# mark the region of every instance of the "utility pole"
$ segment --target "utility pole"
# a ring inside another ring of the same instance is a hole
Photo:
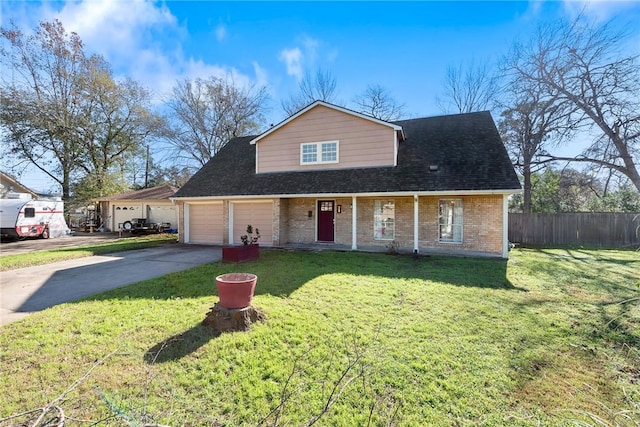
[[[146,158],[145,177],[145,181],[144,188],[148,188],[149,168],[150,164],[149,159],[149,146],[147,143],[146,152]]]

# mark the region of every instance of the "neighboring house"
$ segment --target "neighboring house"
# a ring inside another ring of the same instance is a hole
[[[168,185],[164,185],[120,194],[96,198],[94,200],[98,205],[98,211],[102,222],[96,225],[106,231],[117,231],[123,229],[123,223],[138,218],[143,218],[152,223],[170,223],[172,228],[178,228],[178,216],[176,206],[170,199],[178,189]]]
[[[12,193],[19,193],[30,194],[33,199],[37,199],[39,195],[37,193],[23,185],[19,182],[12,176],[3,172],[0,172],[0,198],[7,198],[7,194]]]
[[[355,250],[384,250],[392,245],[401,251],[437,252],[508,257],[507,208],[509,195],[520,192],[520,184],[489,112],[483,112],[386,122],[337,106],[317,101],[260,135],[234,138],[174,195],[180,213],[179,228],[181,242],[204,244],[238,244],[248,224],[258,228],[262,236],[259,243],[266,246],[280,246],[316,243]]]

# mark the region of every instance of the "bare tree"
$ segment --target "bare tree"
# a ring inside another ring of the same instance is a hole
[[[516,80],[509,85],[511,89],[510,100],[513,106],[506,108],[502,113],[498,126],[503,140],[515,167],[520,169],[523,179],[523,213],[531,213],[532,188],[531,175],[545,167],[549,160],[540,158],[547,155],[548,149],[553,146],[557,146],[562,140],[570,136],[572,128],[569,120],[573,110],[572,105],[566,101],[558,100],[557,96],[546,97],[536,86],[519,84]]]
[[[171,114],[167,116],[167,125],[164,136],[176,151],[178,156],[186,159],[188,164],[195,162],[200,166],[206,164],[231,138],[259,132],[260,127],[264,120],[263,114],[266,110],[267,93],[266,88],[253,86],[246,88],[237,87],[233,80],[213,77],[206,80],[200,79],[178,81],[174,87],[171,98],[167,100],[166,104]]]
[[[444,84],[444,89],[443,98],[437,97],[435,101],[444,113],[466,113],[485,110],[489,109],[496,100],[496,95],[499,91],[498,77],[492,74],[491,68],[487,62],[478,62],[473,60],[465,64],[460,64],[457,66],[450,65],[447,67],[446,78]]]
[[[325,71],[318,69],[313,77],[308,71],[300,81],[298,86],[299,90],[296,94],[291,95],[288,99],[282,101],[281,106],[289,117],[313,102],[317,100],[328,102],[330,103],[335,102],[336,92],[336,80],[333,76],[330,71]]]
[[[399,120],[404,113],[404,104],[399,104],[389,92],[389,91],[380,85],[376,84],[367,86],[366,90],[355,98],[354,102],[357,106],[357,110],[363,113],[381,120],[388,121]]]
[[[591,145],[580,155],[574,158],[555,156],[549,156],[550,159],[593,163],[625,175],[640,191],[640,175],[637,164],[640,159],[640,68],[637,54],[625,54],[621,47],[629,38],[629,33],[620,29],[611,22],[598,26],[588,23],[582,15],[572,22],[560,21],[540,27],[529,43],[515,45],[510,56],[510,67],[521,79],[538,85],[546,94],[556,96],[559,100],[571,102],[577,108],[573,120],[576,125],[595,136]]]

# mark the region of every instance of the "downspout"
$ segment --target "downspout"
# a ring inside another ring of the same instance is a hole
[[[352,250],[357,250],[357,200],[355,194],[352,198]]]
[[[414,193],[414,198],[413,196],[414,202],[414,244],[413,253],[416,254],[419,252],[419,198],[417,193]]]

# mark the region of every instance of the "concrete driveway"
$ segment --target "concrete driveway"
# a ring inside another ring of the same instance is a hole
[[[177,244],[169,244],[158,247],[114,253],[108,255],[94,256],[31,267],[0,272],[0,325],[4,325],[23,318],[31,312],[39,311],[58,304],[82,298],[104,291],[216,261],[221,259],[221,247]]]

